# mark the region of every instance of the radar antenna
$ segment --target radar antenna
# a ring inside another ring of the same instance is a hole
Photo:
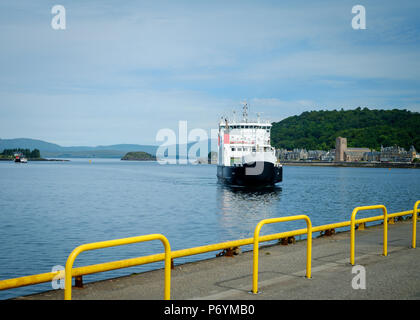
[[[243,107],[243,118],[244,122],[248,122],[248,105],[245,100],[243,103],[242,101]]]

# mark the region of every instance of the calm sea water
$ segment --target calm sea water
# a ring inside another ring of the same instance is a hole
[[[349,220],[352,209],[360,205],[385,204],[390,212],[394,212],[412,209],[414,202],[420,199],[420,170],[406,169],[392,169],[313,167],[284,167],[284,181],[275,187],[259,190],[235,189],[219,184],[216,177],[216,167],[212,165],[162,165],[152,162],[126,162],[118,160],[94,159],[91,164],[87,159],[74,159],[69,162],[31,162],[26,165],[0,161],[0,280],[51,271],[53,266],[64,265],[70,252],[79,244],[154,233],[163,233],[169,240],[173,250],[251,237],[256,225],[261,219],[299,214],[308,214],[314,226],[324,224]],[[160,241],[154,241],[82,253],[76,260],[75,266],[79,266],[164,252]],[[85,282],[109,278],[162,267],[163,262],[146,265],[83,277]],[[51,284],[47,283],[0,292],[0,300],[52,289]],[[305,221],[264,226],[262,234],[305,228]],[[215,252],[176,260],[174,264],[214,257]],[[369,216],[382,214],[377,211],[362,214]]]

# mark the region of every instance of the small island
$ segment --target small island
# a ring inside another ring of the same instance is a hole
[[[31,151],[30,149],[19,148],[16,148],[12,149],[5,149],[1,152],[0,153],[0,161],[12,161],[19,162],[21,161],[16,161],[16,158],[24,158],[28,160],[26,161],[68,161],[70,160],[58,159],[46,159],[41,157],[41,152],[37,149],[35,149]]]
[[[129,152],[122,157],[121,160],[136,161],[156,161],[156,157],[148,153],[141,151],[137,152]]]

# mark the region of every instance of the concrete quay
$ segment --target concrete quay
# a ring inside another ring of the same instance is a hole
[[[333,235],[313,239],[312,258],[312,279],[306,279],[306,240],[287,245],[261,245],[259,259],[259,294],[251,294],[252,282],[252,250],[232,257],[224,256],[197,262],[175,265],[171,278],[171,300],[298,300],[305,299],[314,300],[370,300],[388,299],[392,300],[407,299],[416,300],[420,299],[420,256],[419,239],[415,249],[411,248],[412,221],[404,221],[388,225],[388,256],[382,256],[383,234],[383,225],[378,225],[356,231],[355,256],[355,265],[364,267],[366,278],[366,288],[355,289],[352,284],[361,273],[352,273],[353,269],[349,262],[350,252],[350,232],[340,232]],[[85,284],[83,288],[73,288],[71,297],[75,300],[136,300],[163,300],[164,284],[164,274],[163,269],[103,281]],[[16,300],[37,300],[64,299],[64,290],[54,290],[42,293],[18,298]],[[417,227],[417,239],[420,238],[419,232]]]

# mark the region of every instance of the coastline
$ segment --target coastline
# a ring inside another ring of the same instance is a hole
[[[376,168],[399,168],[416,169],[420,169],[420,163],[390,163],[368,162],[328,162],[314,161],[310,162],[300,161],[282,161],[281,164],[287,166],[314,166],[337,167],[341,167]]]
[[[50,161],[67,162],[71,160],[66,159],[49,159],[41,158],[37,158],[35,159],[28,159],[28,162],[33,161]],[[14,158],[9,158],[11,159],[5,158],[0,158],[0,161],[9,161],[14,162]]]

